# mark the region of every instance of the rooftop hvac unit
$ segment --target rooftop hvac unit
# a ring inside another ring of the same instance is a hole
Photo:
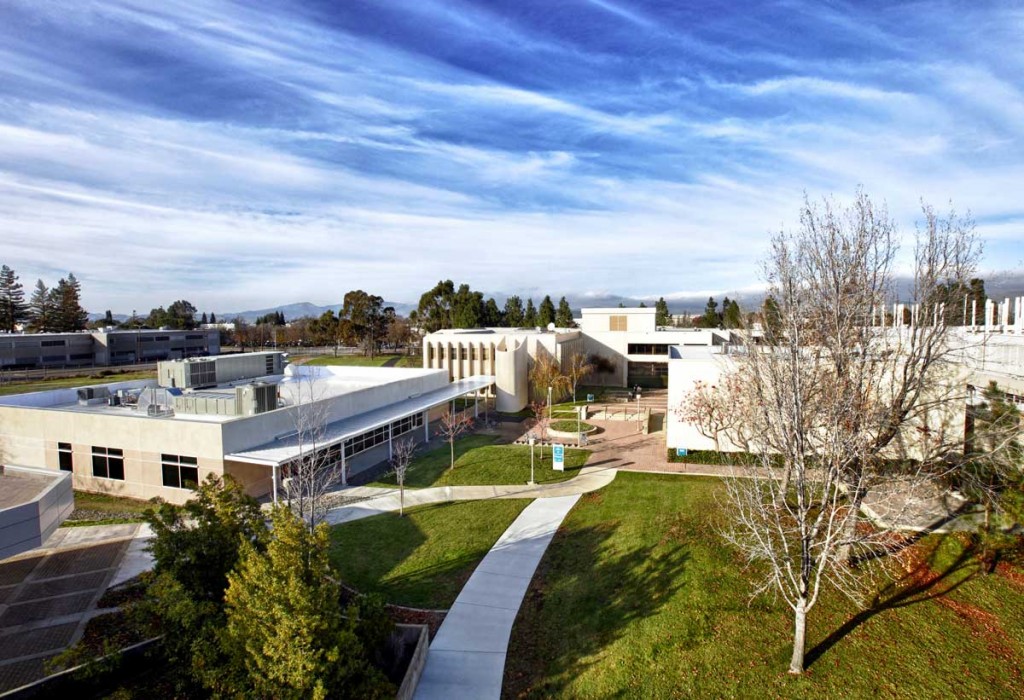
[[[237,415],[256,415],[273,410],[277,408],[277,385],[266,383],[258,383],[236,387],[236,407]]]
[[[85,387],[77,389],[78,404],[82,405],[90,405],[106,403],[110,395],[108,387],[99,386],[101,387]]]

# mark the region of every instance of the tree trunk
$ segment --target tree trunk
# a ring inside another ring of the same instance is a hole
[[[400,516],[404,516],[404,481],[400,486]]]
[[[792,655],[788,673],[798,675],[803,673],[804,669],[805,638],[806,624],[806,598],[800,598],[795,609],[794,635]]]
[[[450,439],[450,453],[451,457],[450,464],[450,469],[454,469],[454,439]]]

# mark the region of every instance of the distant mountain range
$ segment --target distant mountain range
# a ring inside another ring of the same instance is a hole
[[[758,308],[763,300],[763,292],[749,291],[726,291],[718,293],[680,293],[664,295],[672,314],[698,314],[702,312],[709,296],[713,296],[720,305],[725,296],[738,301],[742,308],[751,309]],[[305,301],[273,307],[236,312],[215,312],[217,319],[223,323],[240,317],[251,323],[258,317],[280,311],[288,321],[306,316],[317,317],[330,309],[336,313],[342,308],[342,303],[320,306]],[[566,298],[577,318],[581,308],[617,308],[620,303],[625,307],[638,307],[642,302],[652,308],[659,297],[631,297],[608,294],[567,294]],[[1024,294],[1024,272],[991,274],[985,278],[987,295],[997,300]],[[397,315],[406,316],[417,308],[416,304],[388,301],[383,305],[394,307]],[[511,294],[499,292],[484,292],[484,299],[493,297],[500,309]],[[538,306],[544,295],[518,293],[523,302],[532,296],[535,305]],[[910,289],[910,280],[899,280],[897,284],[902,292]],[[114,314],[113,318],[119,322],[128,320],[130,316],[123,314]],[[103,319],[103,313],[91,313],[90,320]],[[553,297],[553,301],[557,304],[560,297]]]

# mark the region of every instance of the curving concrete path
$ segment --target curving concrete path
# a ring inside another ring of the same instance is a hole
[[[405,490],[405,508],[443,502],[492,499],[542,499],[575,496],[602,488],[614,480],[621,461],[615,459],[584,467],[576,477],[566,481],[547,484],[523,485],[452,486]],[[400,497],[398,488],[360,487],[347,487],[334,493],[344,503],[326,512],[325,521],[332,525],[340,524],[387,512],[397,511],[400,506]]]
[[[460,593],[430,646],[425,667],[414,696],[418,700],[447,700],[451,698],[500,699],[508,642],[517,613],[542,556],[564,518],[581,496],[576,495],[551,496],[537,499],[525,509],[499,539],[478,566]]]

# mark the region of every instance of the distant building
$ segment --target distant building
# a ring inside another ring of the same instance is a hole
[[[0,334],[0,369],[74,368],[79,367],[124,365],[220,354],[220,335],[218,330],[141,330],[107,330],[66,333]]]

